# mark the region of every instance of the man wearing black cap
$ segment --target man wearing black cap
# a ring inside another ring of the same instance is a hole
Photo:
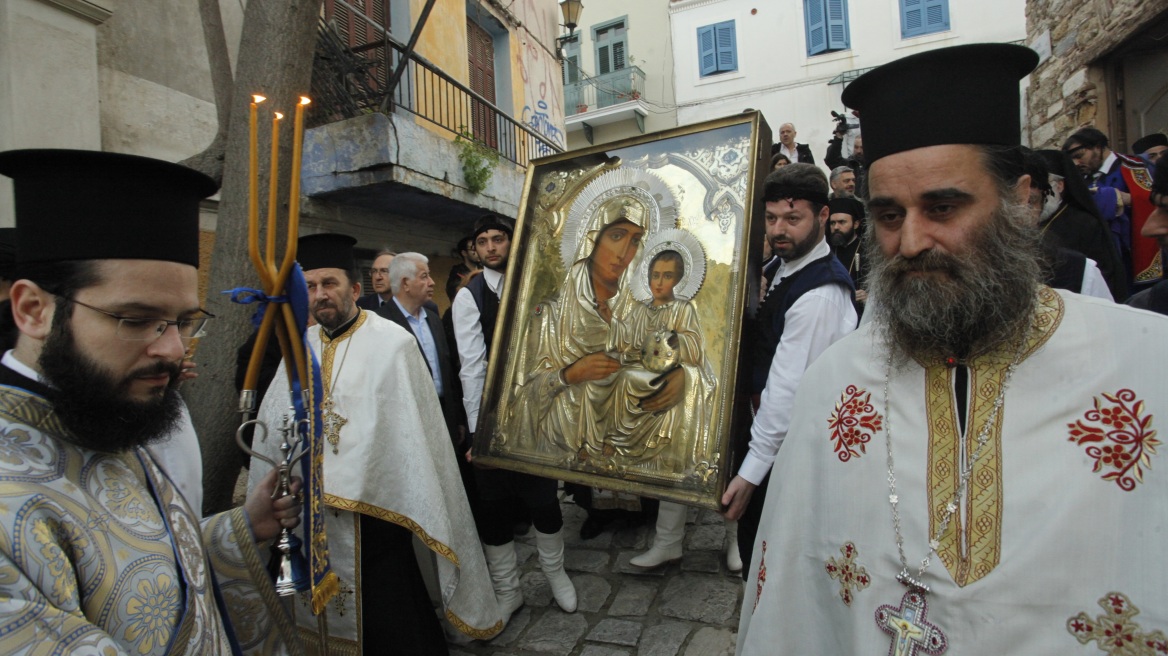
[[[862,112],[870,172],[870,322],[826,352],[803,377],[789,434],[760,527],[737,642],[739,653],[858,654],[879,650],[897,654],[1069,654],[1128,649],[1152,653],[1163,648],[1168,617],[1168,569],[1162,568],[1168,477],[1157,475],[1158,424],[1168,412],[1162,368],[1145,364],[1168,361],[1168,319],[1042,286],[1037,261],[1037,233],[1026,205],[1030,181],[1022,172],[1018,81],[1033,71],[1039,57],[1028,48],[1003,44],[977,44],[929,51],[878,67],[848,85],[842,100]]]
[[[1044,240],[1056,246],[1077,251],[1097,264],[1114,300],[1121,302],[1127,297],[1127,278],[1124,266],[1110,238],[1109,228],[1100,216],[1085,182],[1077,173],[1073,162],[1067,154],[1059,150],[1036,150],[1046,164],[1049,177],[1050,191],[1040,215],[1039,227]]]
[[[829,201],[829,242],[836,257],[846,269],[855,287],[855,301],[858,313],[862,314],[863,306],[867,299],[865,281],[869,267],[867,256],[862,252],[863,240],[861,234],[861,227],[865,212],[863,203],[854,198],[836,198]]]
[[[184,167],[148,158],[88,151],[36,150],[0,153],[0,174],[12,177],[19,243],[9,301],[2,304],[4,331],[17,330],[15,345],[0,361],[0,500],[0,638],[6,653],[240,654],[239,635],[248,635],[247,653],[283,653],[290,624],[277,600],[255,545],[299,524],[300,506],[292,495],[273,501],[274,471],[264,477],[244,506],[201,521],[145,446],[168,434],[178,423],[182,405],[176,391],[184,352],[211,317],[198,306],[198,203],[217,189],[212,179]]]
[[[1142,225],[1152,209],[1148,197],[1151,181],[1151,170],[1143,160],[1111,151],[1107,136],[1096,128],[1088,127],[1079,130],[1066,139],[1061,149],[1070,156],[1092,192],[1094,201],[1103,219],[1109,224],[1117,252],[1124,262],[1130,290],[1135,291],[1155,282],[1163,276],[1163,264],[1159,246],[1154,241],[1141,236]]]
[[[331,566],[340,579],[341,594],[327,605],[330,643],[361,653],[447,654],[446,640],[433,609],[413,548],[414,537],[435,553],[443,608],[450,623],[472,638],[487,639],[503,630],[467,500],[459,484],[458,468],[430,372],[413,336],[394,322],[355,306],[361,291],[353,252],[354,238],[338,234],[318,234],[299,238],[298,255],[308,288],[310,309],[319,327],[309,331],[309,342],[321,363],[323,433],[326,440],[323,467],[325,513]],[[288,403],[286,394],[267,392],[258,416],[270,426],[279,425]],[[305,606],[298,605],[296,618],[309,651],[318,650],[315,618]],[[252,447],[272,458],[279,454],[275,439]],[[260,467],[252,466],[250,482],[255,485]],[[275,379],[281,386],[285,377],[280,371]]]
[[[505,622],[524,604],[510,518],[513,501],[517,498],[528,511],[536,531],[538,559],[558,605],[566,612],[575,612],[577,605],[577,595],[573,584],[564,569],[563,521],[557,496],[557,481],[499,469],[475,469],[480,504],[478,526],[497,599]],[[490,214],[477,220],[472,233],[476,252],[485,269],[457,293],[452,306],[457,346],[461,362],[460,378],[462,382],[468,429],[474,434],[480,413],[480,405],[509,254],[513,230],[510,220]]]
[[[1150,163],[1154,165],[1158,165],[1160,161],[1168,152],[1168,136],[1160,132],[1156,132],[1142,137],[1132,144],[1132,151],[1135,155],[1145,158]]]
[[[748,434],[739,439],[737,475],[731,480],[722,498],[727,518],[739,521],[737,537],[743,562],[748,565],[773,464],[788,433],[795,392],[805,370],[825,349],[856,328],[857,316],[853,306],[853,286],[847,272],[831,252],[825,237],[828,212],[828,184],[823,172],[812,164],[793,164],[767,175],[763,190],[767,239],[782,261],[756,315],[759,339],[751,346],[754,351],[750,393],[757,408]]]

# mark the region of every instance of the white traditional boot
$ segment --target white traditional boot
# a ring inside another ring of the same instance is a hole
[[[540,566],[549,583],[553,595],[557,603],[563,611],[571,613],[577,609],[577,595],[574,585],[564,570],[564,544],[562,530],[555,533],[549,534],[536,531],[536,541]]]
[[[629,563],[634,566],[644,568],[655,568],[665,564],[680,561],[683,550],[683,542],[687,512],[687,507],[681,504],[661,500],[656,525],[656,535],[650,550],[631,559]]]
[[[517,560],[514,543],[510,542],[503,545],[483,545],[491,581],[502,616],[504,624],[508,622],[512,614],[524,604],[524,600],[519,578]]]
[[[725,522],[726,546],[726,560],[729,571],[737,573],[743,569],[743,564],[739,548],[737,536],[738,528],[738,521],[728,520]]]

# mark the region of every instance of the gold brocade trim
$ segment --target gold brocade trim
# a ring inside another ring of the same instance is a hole
[[[305,653],[309,656],[362,656],[362,651],[358,643],[354,641],[329,635],[327,654],[320,646],[320,637],[316,630],[299,627],[298,632]]]
[[[288,611],[277,594],[274,586],[270,584],[271,578],[254,541],[250,539],[252,534],[244,509],[237,507],[227,512],[234,535],[238,536],[236,543],[253,584],[259,595],[275,626],[275,634],[281,637],[281,641],[290,654],[297,656],[303,653],[301,646],[291,639],[296,630],[296,626]]]
[[[929,535],[936,535],[937,525],[946,515],[946,506],[957,492],[963,461],[976,447],[977,438],[993,411],[994,402],[998,398],[1006,372],[1015,356],[1014,345],[1007,345],[1001,350],[974,358],[969,363],[969,423],[962,450],[953,389],[955,370],[939,360],[925,363],[925,393],[929,439],[927,481],[930,514]],[[984,577],[998,565],[1001,554],[1001,526],[1003,507],[1001,430],[1006,410],[1003,406],[988,434],[986,444],[969,478],[963,507],[954,516],[936,551],[956,584],[963,587]],[[1034,321],[1019,362],[1023,361],[1049,340],[1062,320],[1064,310],[1062,298],[1047,286],[1038,290]]]
[[[55,412],[50,401],[41,396],[20,388],[8,386],[0,386],[0,416],[4,416],[16,423],[27,425],[71,444],[72,433],[68,430]]]
[[[365,515],[393,523],[408,529],[429,549],[449,561],[456,567],[460,567],[460,562],[454,551],[448,546],[432,537],[416,522],[407,516],[360,501],[351,500],[325,493],[324,498],[324,504],[335,508]]]
[[[332,370],[337,346],[350,337],[362,326],[368,316],[364,310],[359,310],[359,315],[355,321],[347,330],[330,339],[321,326],[320,331],[320,337],[322,344],[322,355],[321,370],[322,386],[325,397],[329,396],[333,379]]]
[[[1136,283],[1150,282],[1158,280],[1162,277],[1163,271],[1162,260],[1162,251],[1158,251],[1155,255],[1152,261],[1145,270],[1137,273],[1134,279]]]
[[[448,609],[445,614],[448,621],[458,630],[468,636],[480,640],[488,640],[499,634],[504,629],[504,624],[501,619],[494,625],[488,629],[477,629],[469,625],[454,613]]]

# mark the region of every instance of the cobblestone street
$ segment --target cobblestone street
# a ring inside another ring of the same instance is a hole
[[[721,517],[713,511],[689,509],[683,562],[647,572],[628,565],[629,559],[649,547],[653,526],[630,527],[616,521],[602,534],[586,542],[578,537],[586,512],[572,503],[563,503],[566,568],[576,587],[580,604],[577,612],[568,615],[558,609],[538,564],[532,538],[517,539],[525,606],[513,616],[505,631],[492,641],[450,646],[453,655],[514,656],[544,654],[580,656],[717,656],[733,654],[743,588],[740,577],[727,571],[724,559],[725,528]]]

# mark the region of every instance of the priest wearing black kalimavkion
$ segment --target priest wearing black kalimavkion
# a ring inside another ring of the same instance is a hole
[[[11,274],[10,300],[0,304],[0,330],[17,337],[0,362],[0,643],[9,654],[300,654],[299,646],[287,639],[292,628],[263,565],[256,545],[299,523],[300,506],[292,494],[273,501],[274,471],[267,471],[242,507],[200,520],[200,509],[190,505],[149,449],[179,426],[183,408],[178,392],[184,352],[212,318],[200,308],[198,290],[199,202],[218,188],[210,178],[180,165],[142,157],[90,151],[28,150],[0,153],[0,175],[12,177],[19,246]]]
[[[1039,56],[1028,48],[1005,44],[974,44],[928,51],[883,65],[851,82],[841,99],[862,113],[869,169],[870,321],[829,349],[807,370],[795,399],[793,419],[767,496],[749,573],[736,650],[741,654],[1152,654],[1168,650],[1168,568],[1163,567],[1164,535],[1168,534],[1168,478],[1160,441],[1168,408],[1163,363],[1168,362],[1168,318],[1044,286],[1038,258],[1039,233],[1027,204],[1030,182],[1023,170],[1019,81],[1035,68]]]
[[[867,256],[863,251],[863,222],[865,215],[864,203],[855,198],[834,198],[829,201],[828,238],[834,254],[847,271],[855,287],[855,302],[857,313],[861,314],[867,298],[865,281],[869,267]]]
[[[460,485],[458,467],[431,374],[413,335],[394,323],[354,304],[360,296],[352,238],[338,233],[300,237],[297,255],[307,281],[310,309],[319,327],[309,330],[309,344],[320,360],[324,446],[323,498],[332,569],[340,579],[340,593],[326,605],[330,653],[358,654],[365,653],[423,655],[448,653],[444,634],[430,600],[412,544],[415,539],[435,555],[444,619],[469,638],[490,639],[503,628],[467,500]],[[305,604],[297,604],[295,617],[307,652],[321,653],[315,619]],[[288,406],[287,393],[267,392],[258,416],[270,426],[279,426]],[[261,440],[258,434],[252,448],[272,458],[278,453],[276,439]],[[263,467],[252,467],[251,484]]]

